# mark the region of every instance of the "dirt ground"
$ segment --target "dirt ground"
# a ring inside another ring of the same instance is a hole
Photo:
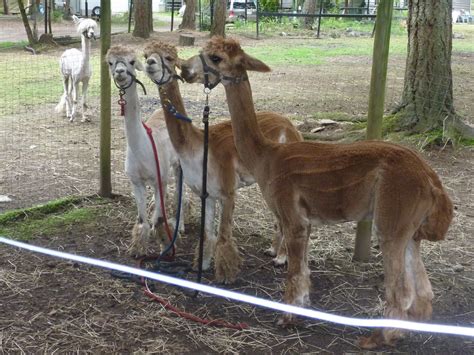
[[[195,297],[177,288],[151,282],[154,291],[177,307],[202,317],[248,323],[249,329],[237,330],[205,326],[175,316],[145,295],[142,286],[132,280],[119,278],[103,270],[23,252],[1,245],[0,253],[0,353],[16,353],[198,353],[357,353],[361,351],[355,344],[358,336],[368,334],[367,330],[302,319],[296,328],[280,329],[275,323],[278,313],[205,295]],[[68,122],[51,114],[54,102],[34,108],[36,120],[11,114],[13,124],[0,128],[6,137],[1,160],[6,168],[0,174],[0,188],[14,197],[14,201],[0,206],[5,210],[70,194],[91,195],[96,191],[98,147],[98,101],[92,98],[91,123],[74,123],[73,130]],[[434,291],[433,322],[474,326],[473,233],[474,202],[473,191],[474,158],[472,149],[447,147],[419,151],[440,176],[455,205],[455,218],[444,243],[423,243],[423,257]],[[300,124],[320,112],[343,112],[350,118],[364,117],[367,104],[365,97],[370,69],[370,59],[341,57],[320,66],[275,66],[271,74],[250,74],[255,102],[259,110],[269,109],[284,113]],[[378,245],[374,240],[371,263],[352,262],[355,224],[348,223],[312,230],[310,264],[312,285],[311,298],[313,308],[341,315],[369,318],[381,317],[383,309],[383,272]],[[123,195],[113,200],[86,199],[72,207],[92,209],[95,217],[86,222],[65,224],[61,230],[50,233],[35,231],[34,244],[135,266],[137,261],[125,254],[136,212],[122,168],[124,145],[122,122],[113,114],[113,157],[114,189]],[[285,268],[275,268],[263,251],[269,245],[273,232],[271,216],[262,201],[257,187],[253,186],[240,191],[236,205],[234,233],[244,260],[243,268],[235,284],[221,287],[274,300],[281,300]],[[380,349],[381,353],[464,354],[474,353],[474,342],[469,338],[432,334],[410,333],[394,347]],[[197,198],[190,197],[193,203],[185,218],[187,234],[179,241],[178,260],[190,263],[197,240],[199,222]],[[393,57],[391,61],[391,82],[387,100],[393,106],[398,99],[403,79],[404,58]],[[201,87],[181,85],[189,115],[198,121],[204,100]],[[270,38],[257,41],[242,36],[244,48],[276,41],[286,45],[314,44],[314,39]],[[211,94],[211,109],[213,117],[228,115],[222,87]],[[453,57],[453,67],[472,73],[472,54]],[[156,91],[149,85],[150,94],[142,99],[143,109],[146,115],[157,107]],[[45,130],[34,145],[48,144],[49,151],[32,148],[26,133],[30,131]],[[113,40],[142,48],[144,42],[119,34]],[[467,81],[455,81],[455,91],[472,90],[472,77]],[[177,44],[177,33],[158,33],[157,38]],[[469,112],[474,112],[472,95],[461,102]],[[204,273],[204,283],[216,285],[210,270]],[[336,124],[331,133],[342,133],[345,124]],[[195,279],[195,272],[184,272],[183,278]],[[198,46],[206,39],[196,33]],[[60,49],[47,55],[59,56]],[[23,157],[28,157],[28,164],[22,164]],[[350,70],[341,74],[341,70],[349,66]],[[13,171],[15,179],[6,174]],[[22,130],[7,130],[19,126]]]

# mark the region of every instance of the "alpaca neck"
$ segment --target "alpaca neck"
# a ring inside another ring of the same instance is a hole
[[[257,122],[250,84],[247,80],[240,83],[227,85],[225,87],[229,110],[231,116],[234,140],[238,154],[248,169],[253,173],[259,164],[259,161],[265,148],[268,144],[268,142],[262,133]]]
[[[83,34],[81,37],[82,57],[83,68],[90,68],[90,60],[91,44],[91,40],[86,38]]]
[[[147,142],[146,131],[142,123],[140,110],[137,91],[135,81],[129,88],[125,90],[124,98],[126,102],[125,107],[124,117],[125,123],[125,132],[127,140],[128,147],[134,152],[138,152],[140,146]]]
[[[195,146],[192,142],[199,139],[201,131],[191,123],[177,118],[168,110],[167,105],[168,99],[179,113],[186,116],[186,112],[181,94],[180,93],[178,81],[173,80],[159,91],[166,122],[171,141],[177,153],[181,155],[187,151],[193,150]]]

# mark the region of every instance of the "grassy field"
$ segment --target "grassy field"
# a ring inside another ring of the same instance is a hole
[[[0,66],[9,68],[9,70],[0,72],[0,80],[2,84],[0,88],[0,107],[7,107],[13,111],[23,105],[34,105],[46,102],[57,102],[62,91],[62,83],[59,71],[58,59],[61,53],[57,51],[48,51],[39,56],[33,57],[22,49],[15,50],[9,49],[0,52]],[[371,58],[373,47],[373,39],[367,36],[354,38],[343,36],[336,38],[327,36],[320,40],[315,39],[305,46],[295,45],[288,41],[282,44],[276,41],[263,45],[257,41],[254,46],[246,47],[248,53],[259,58],[264,58],[266,63],[272,66],[277,66],[289,64],[293,66],[304,65],[319,65],[327,62],[332,58],[346,56],[354,56]],[[464,39],[453,39],[453,54],[462,53],[474,53],[474,26],[466,25],[454,25],[454,33],[463,33]],[[402,33],[392,35],[390,45],[390,56],[405,56],[407,48],[407,35]],[[332,24],[332,30],[341,30],[343,34],[347,27],[355,29],[359,26],[358,31],[371,30],[371,23],[346,22],[342,25],[336,21],[331,21],[328,25]],[[99,76],[94,74],[90,82],[89,97],[99,96]],[[185,58],[198,53],[199,47],[188,48],[180,50],[180,56]],[[96,54],[91,58],[94,73],[99,72],[99,58]],[[242,28],[229,29],[229,35],[236,34],[242,34]],[[278,36],[278,32],[274,30],[264,36]],[[400,33],[400,25],[394,25],[395,33]],[[324,32],[329,33],[331,29],[326,28]],[[0,43],[0,49],[7,45]]]

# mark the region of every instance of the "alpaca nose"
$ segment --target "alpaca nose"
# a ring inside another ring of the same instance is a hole
[[[150,65],[156,64],[158,62],[153,58],[151,57],[147,59],[147,64]]]
[[[123,68],[116,68],[115,72],[118,74],[123,74],[125,71],[125,69]]]

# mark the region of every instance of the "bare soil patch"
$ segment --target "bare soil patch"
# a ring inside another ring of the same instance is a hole
[[[23,252],[1,245],[0,253],[0,352],[5,353],[49,353],[58,352],[107,353],[352,353],[361,351],[354,344],[358,336],[369,331],[302,319],[297,327],[283,330],[275,325],[278,313],[205,295],[195,298],[175,287],[152,283],[155,291],[176,306],[202,317],[247,323],[249,328],[241,331],[200,325],[173,315],[145,296],[141,286],[127,279],[120,279],[103,270]],[[92,98],[91,123],[70,123],[52,114],[54,103],[28,108],[36,119],[19,114],[9,116],[9,124],[0,125],[4,137],[1,155],[0,189],[13,193],[13,203],[0,205],[4,210],[31,204],[70,194],[89,195],[96,191],[98,150],[98,98]],[[434,289],[433,322],[472,326],[474,321],[473,236],[474,199],[473,192],[474,157],[472,149],[445,148],[420,152],[439,174],[456,206],[455,219],[444,243],[423,243],[423,257]],[[367,60],[344,58],[321,66],[275,67],[271,74],[250,74],[257,109],[283,112],[300,123],[320,112],[342,112],[349,116],[361,117],[365,115],[370,66]],[[342,315],[369,318],[381,317],[383,306],[383,271],[377,242],[373,242],[373,258],[370,263],[351,263],[355,225],[348,223],[312,230],[310,264],[313,288],[311,294],[312,307]],[[124,195],[112,200],[87,199],[74,207],[93,209],[95,218],[65,225],[61,230],[50,233],[36,232],[32,243],[52,248],[135,266],[137,261],[125,255],[136,213],[123,170],[124,141],[122,123],[114,107],[113,127],[114,189]],[[274,300],[281,300],[285,269],[274,267],[263,251],[269,245],[273,232],[272,219],[262,200],[257,186],[240,191],[236,206],[234,234],[244,260],[243,270],[235,284],[221,287]],[[472,339],[439,335],[411,333],[394,348],[380,349],[385,353],[462,354],[474,352]],[[179,242],[178,261],[191,262],[199,231],[198,203],[196,197],[189,197],[194,204],[186,217],[186,234]],[[181,85],[189,115],[199,122],[204,96],[200,87]],[[212,117],[228,116],[223,90],[219,87],[211,95]],[[146,82],[150,95],[142,98],[143,110],[147,115],[159,105],[154,88]],[[144,41],[118,34],[113,40],[142,48]],[[158,33],[153,36],[177,44],[178,33]],[[403,58],[392,58],[397,69],[391,75],[403,77]],[[456,56],[454,63],[472,72],[472,62]],[[245,47],[283,39],[254,40],[241,38]],[[389,102],[396,102],[401,87],[394,85],[388,96]],[[215,284],[212,272],[205,272],[204,283]],[[345,80],[341,81],[341,70],[350,64]],[[198,47],[206,39],[204,35],[196,34]],[[456,90],[463,90],[465,82],[455,82]],[[36,136],[33,143],[29,134],[38,131],[46,132]],[[182,276],[192,280],[196,275],[191,271]],[[473,103],[467,100],[462,103],[472,111]],[[59,49],[49,55],[59,55]],[[49,150],[40,150],[48,144]]]

